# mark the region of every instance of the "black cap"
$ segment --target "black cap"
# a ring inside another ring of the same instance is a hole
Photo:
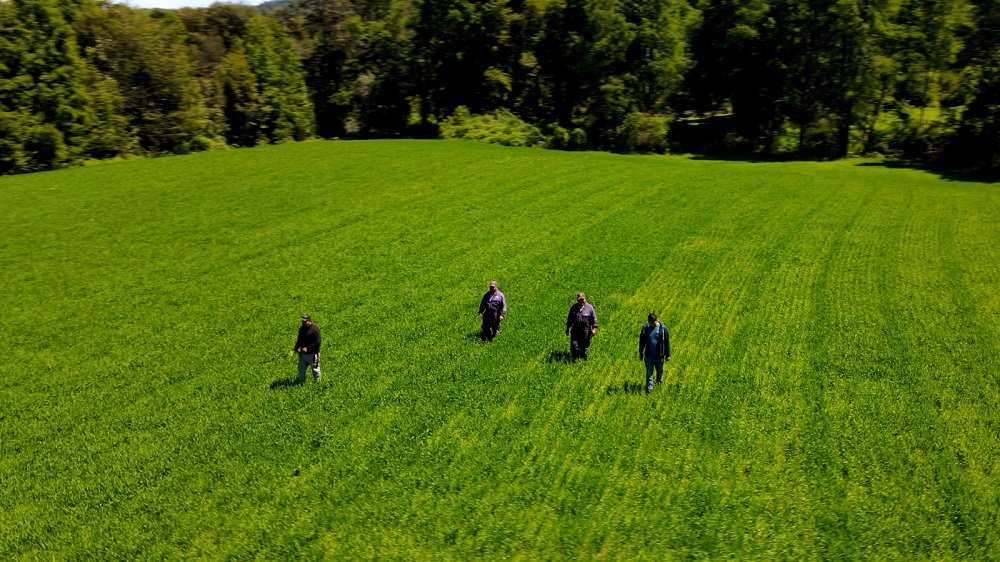
[[[311,321],[312,319],[310,315],[308,314],[304,314],[301,318],[302,321]]]
[[[657,317],[655,313],[650,313],[648,316],[648,321],[651,322],[655,322],[657,319]]]

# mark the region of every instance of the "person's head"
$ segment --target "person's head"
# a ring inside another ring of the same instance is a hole
[[[586,301],[586,297],[585,293],[581,292],[580,291],[577,295],[577,302],[580,304],[584,304]]]
[[[301,320],[302,324],[308,326],[313,324],[312,320],[311,315],[307,314],[303,314],[305,315],[302,315]]]
[[[658,323],[657,321],[657,317],[655,313],[650,313],[648,316],[648,324],[652,326],[654,326]]]
[[[492,292],[496,292],[497,290],[497,282],[495,281],[491,281],[489,285],[489,290]]]

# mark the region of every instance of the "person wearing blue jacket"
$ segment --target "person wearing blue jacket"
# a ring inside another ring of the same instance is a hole
[[[656,383],[662,383],[663,367],[664,361],[670,361],[670,348],[669,333],[666,327],[657,320],[657,315],[651,312],[648,316],[648,321],[641,329],[638,348],[640,360],[645,361],[646,371],[646,394],[651,393],[654,383],[653,376],[654,368],[656,372]]]

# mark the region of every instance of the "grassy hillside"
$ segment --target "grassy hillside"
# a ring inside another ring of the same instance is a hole
[[[0,559],[333,558],[535,559],[540,558],[626,559],[763,558],[995,559],[1000,556],[1000,193],[996,185],[948,182],[923,172],[839,163],[749,163],[553,152],[457,142],[375,141],[308,143],[138,161],[0,179]],[[649,398],[641,393],[644,371],[636,353],[638,330],[651,310],[671,329],[673,353],[664,383]],[[602,324],[587,363],[566,364],[565,314],[579,290],[586,291]],[[323,382],[296,387],[292,347],[300,313],[311,312],[324,333]],[[490,279],[497,279],[511,306],[503,333],[489,345],[477,341],[476,306]]]

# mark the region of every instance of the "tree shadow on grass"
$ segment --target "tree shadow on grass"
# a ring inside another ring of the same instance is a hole
[[[937,175],[942,179],[950,181],[990,183],[995,183],[1000,182],[1000,177],[997,172],[993,172],[978,170],[953,170],[934,167],[921,163],[902,160],[888,160],[877,162],[864,162],[856,165],[860,167],[883,167],[893,169],[911,169],[923,171],[932,174]]]
[[[972,169],[950,169],[926,164],[918,161],[901,160],[862,161],[855,165],[862,167],[881,167],[893,169],[914,169],[936,175],[942,179],[948,181],[989,183],[991,184],[1000,182],[1000,177],[996,171],[988,171]],[[688,157],[692,160],[709,161],[745,162],[756,164],[791,162],[823,162],[838,160],[831,157],[818,157],[798,156],[793,154],[771,155],[735,155],[698,154]]]
[[[279,379],[272,382],[270,386],[270,390],[280,390],[292,387],[301,386],[297,379],[293,378],[287,378],[285,379]]]
[[[574,362],[571,355],[568,351],[562,350],[553,350],[549,352],[549,355],[545,359],[545,363],[561,363],[568,364]]]
[[[749,154],[745,155],[735,154],[723,154],[707,153],[705,154],[697,154],[687,157],[691,160],[706,161],[743,162],[757,164],[794,162],[822,162],[835,160],[834,158],[824,157],[797,156],[790,154],[778,154],[774,155],[758,154]]]
[[[606,395],[622,394],[637,395],[645,393],[645,385],[641,383],[631,382],[625,382],[620,385],[609,385],[606,390]]]

